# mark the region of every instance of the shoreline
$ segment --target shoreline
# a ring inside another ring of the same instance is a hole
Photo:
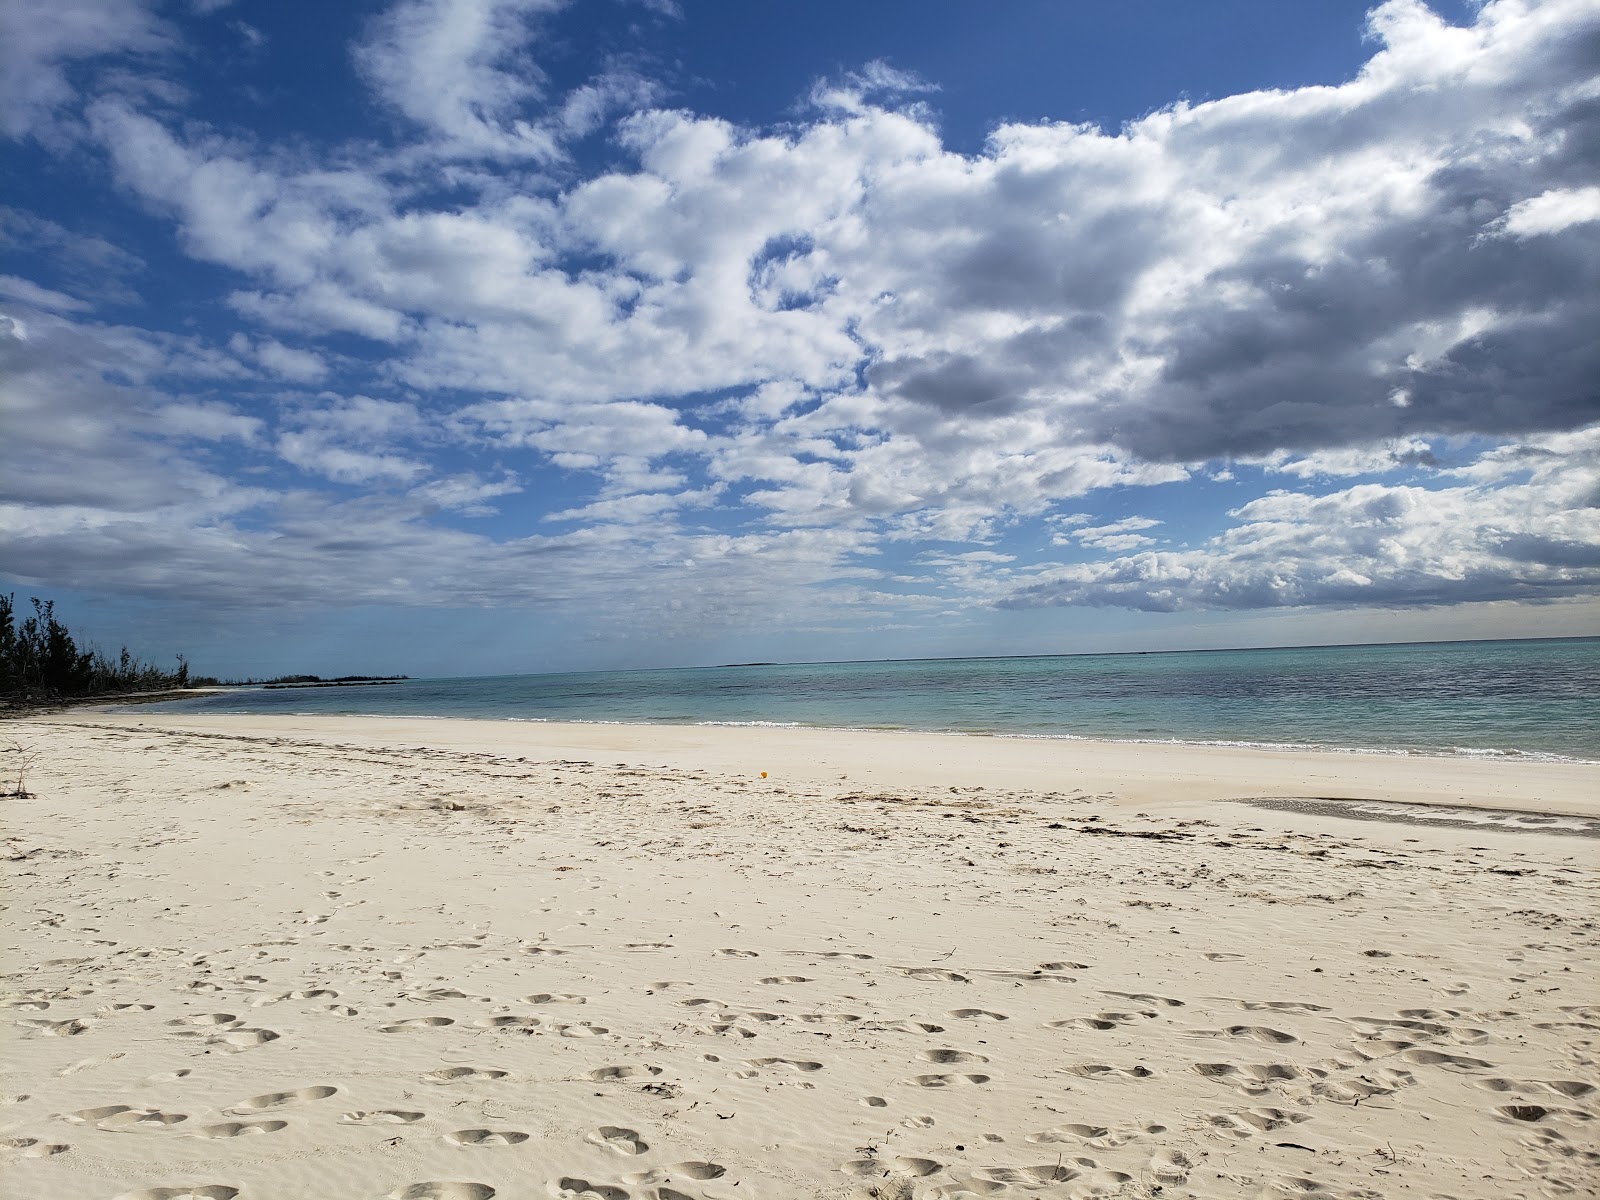
[[[302,714],[120,713],[89,709],[73,712],[75,721],[259,736],[291,736],[379,745],[424,743],[510,756],[575,755],[600,751],[628,756],[631,765],[693,766],[813,784],[845,782],[876,787],[999,784],[1042,792],[1057,790],[1068,777],[1117,794],[1121,803],[1187,802],[1230,799],[1375,800],[1600,819],[1600,763],[1581,760],[1552,761],[1523,756],[1433,755],[1176,742],[1139,742],[1057,737],[824,728],[762,724],[658,724],[623,722],[570,722],[492,718]]]
[[[742,721],[722,720],[664,721],[618,718],[566,718],[408,713],[355,713],[216,709],[199,712],[170,714],[275,719],[283,718],[454,721],[539,725],[610,726],[657,728],[770,729],[872,734],[1009,739],[1021,741],[1072,742],[1134,746],[1161,746],[1250,750],[1268,752],[1336,754],[1409,758],[1549,763],[1600,766],[1600,758],[1506,747],[1433,747],[1330,745],[1302,742],[1278,742],[1223,738],[1121,737],[1066,733],[1015,732],[1002,730],[818,724],[795,721],[756,720]],[[83,703],[92,711],[103,711],[113,716],[120,701],[89,700]],[[152,704],[191,697],[162,697],[151,699]]]

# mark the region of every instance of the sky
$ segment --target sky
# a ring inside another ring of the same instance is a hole
[[[697,664],[1594,634],[1600,616],[1600,0],[1346,1],[1178,0],[752,4],[745,0],[274,0],[3,0],[0,15],[0,590],[48,597],[87,640],[224,676],[306,671],[449,675]]]

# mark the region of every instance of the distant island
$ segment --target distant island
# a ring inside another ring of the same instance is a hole
[[[362,675],[342,676],[326,680],[314,675],[298,675],[281,677],[255,684],[254,682],[229,686],[260,686],[267,689],[290,689],[358,686],[391,685],[409,680],[410,676],[402,675],[380,676],[366,676]]]

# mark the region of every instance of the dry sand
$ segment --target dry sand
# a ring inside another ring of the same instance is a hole
[[[0,800],[7,845],[0,1190],[6,1197],[243,1200],[598,1196],[610,1200],[806,1197],[1548,1197],[1596,1194],[1600,989],[1595,963],[1600,767],[774,730],[158,715],[41,717],[0,730],[38,752],[26,799]]]

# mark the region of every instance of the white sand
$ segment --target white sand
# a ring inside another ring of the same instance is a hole
[[[0,728],[39,752],[27,799],[0,801],[7,842],[0,1195],[104,1200],[596,1196],[609,1200],[778,1197],[1534,1197],[1597,1194],[1596,840],[1568,833],[1382,822],[1232,804],[1230,797],[1336,797],[1560,814],[1574,830],[1600,819],[1600,767],[1581,765],[1278,753],[908,735],[324,718],[162,717],[45,717]]]

